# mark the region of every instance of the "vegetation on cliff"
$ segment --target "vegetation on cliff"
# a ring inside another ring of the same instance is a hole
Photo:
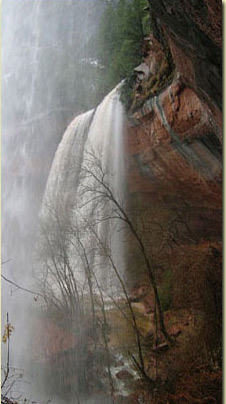
[[[106,86],[109,88],[116,85],[120,81],[132,73],[135,66],[140,62],[142,54],[142,43],[145,36],[149,31],[149,14],[145,7],[147,4],[146,0],[134,0],[130,1],[126,0],[120,0],[116,6],[110,3],[103,16],[101,23],[99,37],[99,56],[101,61],[106,68]]]
[[[159,93],[169,82],[172,78],[172,74],[174,70],[174,66],[170,50],[165,37],[162,31],[159,27],[148,3],[147,0],[120,0],[116,2],[112,1],[108,2],[102,17],[98,34],[90,40],[87,49],[88,54],[97,62],[90,69],[90,74],[96,86],[96,101],[98,102],[113,88],[124,79],[124,83],[121,90],[121,101],[127,109],[135,110],[144,104],[146,99]],[[155,54],[158,60],[158,68],[154,72],[149,69],[153,63],[148,56],[152,42],[150,34],[157,38],[157,47],[155,39]],[[139,66],[144,63],[148,72],[143,81],[139,76]]]
[[[110,91],[118,83],[123,79],[130,77],[133,73],[133,69],[141,62],[142,52],[142,45],[144,38],[150,31],[150,15],[147,8],[148,4],[146,0],[120,0],[117,2],[110,1],[107,5],[102,17],[98,35],[89,42],[88,48],[91,55],[96,58],[104,68],[99,72],[98,85],[100,94],[104,95]]]

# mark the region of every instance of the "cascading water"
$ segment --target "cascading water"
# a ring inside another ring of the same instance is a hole
[[[63,220],[70,220],[79,231],[83,218],[88,221],[87,225],[94,226],[97,232],[97,238],[105,236],[105,241],[113,254],[118,266],[123,267],[123,237],[115,221],[109,218],[112,213],[109,207],[111,201],[106,201],[106,194],[101,196],[105,189],[98,190],[99,186],[108,185],[118,202],[123,204],[125,178],[124,147],[122,134],[123,128],[123,108],[120,101],[119,86],[117,86],[103,101],[96,110],[92,110],[76,118],[71,124],[67,130],[58,148],[47,184],[43,205],[42,216],[42,224],[45,223],[50,228]],[[85,250],[91,238],[86,234],[83,239]],[[104,176],[104,183],[100,183],[100,174]],[[109,276],[104,276],[105,281]]]
[[[67,130],[58,148],[47,184],[41,212],[39,237],[36,244],[38,216],[48,174],[59,139],[73,116],[98,102],[88,102],[91,95],[95,98],[90,70],[86,73],[83,61],[88,59],[83,46],[96,30],[101,13],[104,8],[102,0],[62,0],[2,0],[3,25],[2,30],[2,192],[2,260],[7,261],[1,273],[13,283],[4,281],[2,292],[2,327],[6,322],[6,312],[14,328],[10,343],[10,377],[3,389],[13,399],[42,402],[52,399],[55,404],[60,402],[60,396],[74,404],[79,393],[79,402],[86,402],[87,396],[94,396],[87,402],[108,403],[108,398],[97,395],[97,391],[113,391],[112,374],[118,371],[111,366],[116,360],[108,344],[109,321],[106,313],[117,298],[125,297],[122,288],[125,272],[123,224],[118,215],[114,199],[124,206],[125,177],[123,131],[124,117],[123,108],[119,100],[119,86],[114,89],[97,108],[76,117]],[[4,367],[7,362],[7,346],[3,345],[2,362]],[[8,385],[11,379],[14,386]],[[34,251],[38,257],[35,262]]]
[[[66,131],[56,153],[48,180],[40,218],[40,232],[38,248],[40,266],[37,267],[37,277],[43,294],[47,300],[47,307],[63,312],[64,316],[68,317],[67,329],[77,341],[70,366],[76,374],[74,378],[74,397],[87,391],[89,383],[87,377],[92,379],[93,375],[87,376],[86,359],[91,345],[101,343],[97,340],[102,338],[97,330],[97,320],[100,312],[105,310],[106,303],[123,296],[122,282],[125,270],[123,237],[122,224],[116,214],[115,200],[122,207],[124,203],[125,172],[123,131],[124,127],[124,113],[120,98],[120,85],[109,93],[97,108],[75,118]],[[101,360],[102,353],[95,349],[96,361]],[[87,329],[87,319],[90,324]],[[106,344],[104,349],[109,351]],[[87,346],[86,340],[90,340]]]
[[[33,398],[35,379],[32,385],[32,362],[31,331],[36,321],[34,314],[41,297],[37,298],[37,286],[34,282],[34,250],[39,211],[47,178],[54,154],[63,132],[75,113],[85,109],[89,100],[87,95],[83,96],[84,92],[95,99],[95,93],[90,77],[81,61],[87,58],[85,44],[96,32],[103,9],[103,2],[90,0],[83,2],[79,0],[44,0],[1,0],[2,31],[2,261],[6,262],[2,268],[2,275],[12,283],[2,280],[2,329],[4,330],[8,311],[10,322],[14,328],[10,341],[10,377],[4,387],[3,393],[8,391],[8,397],[16,398],[20,395],[28,400],[31,394]],[[6,370],[7,356],[7,344],[2,344],[2,381],[5,376],[3,370]],[[40,388],[36,400],[40,400]],[[25,290],[34,291],[33,295]],[[14,387],[8,387],[12,381]],[[20,285],[21,289],[14,285]]]

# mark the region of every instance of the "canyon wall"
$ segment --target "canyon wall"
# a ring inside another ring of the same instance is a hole
[[[160,289],[167,290],[167,308],[191,310],[195,317],[204,319],[204,324],[210,317],[208,333],[202,333],[206,343],[210,345],[218,333],[221,321],[221,265],[222,231],[221,217],[222,201],[222,128],[221,25],[221,1],[179,1],[155,0],[150,2],[152,34],[145,38],[142,64],[135,69],[136,81],[132,96],[133,100],[128,113],[127,149],[129,170],[128,187],[130,211],[136,221],[137,227],[143,237],[146,248],[150,254]],[[141,284],[145,285],[147,281],[143,262],[131,240],[128,263],[134,287],[138,291]],[[202,329],[207,329],[205,324]]]

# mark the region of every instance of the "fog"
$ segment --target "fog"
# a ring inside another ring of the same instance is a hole
[[[2,263],[2,273],[6,278],[22,287],[36,292],[33,273],[34,251],[37,229],[38,217],[47,179],[55,152],[66,128],[71,120],[78,114],[95,105],[95,88],[84,68],[83,61],[90,57],[86,50],[86,45],[91,37],[96,33],[105,2],[98,0],[2,0],[2,175]],[[25,292],[2,279],[2,327],[6,322],[6,313],[9,312],[9,321],[15,327],[10,342],[10,365],[12,372],[19,373],[14,368],[22,369],[24,375],[22,386],[20,381],[13,386],[14,397],[33,389],[30,385],[31,378],[29,362],[30,330],[32,323],[32,313],[37,304],[35,295]],[[4,344],[2,350],[2,365],[6,364],[7,348]]]

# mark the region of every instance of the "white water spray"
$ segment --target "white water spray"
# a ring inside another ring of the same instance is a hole
[[[124,114],[122,105],[120,101],[119,85],[107,95],[96,110],[92,110],[75,118],[66,131],[56,153],[47,184],[41,216],[41,220],[50,237],[50,233],[56,235],[59,231],[59,225],[64,233],[64,241],[67,245],[67,252],[74,275],[79,285],[84,285],[84,267],[79,263],[80,259],[75,253],[72,240],[75,232],[83,246],[86,254],[89,258],[95,275],[99,277],[99,282],[104,289],[106,293],[116,293],[118,282],[114,273],[110,272],[110,266],[103,254],[103,249],[108,248],[115,265],[123,277],[124,269],[123,233],[120,229],[120,223],[116,218],[112,219],[114,212],[112,201],[107,198],[105,185],[110,190],[119,203],[123,203],[124,196],[125,174],[123,129],[124,123]],[[57,289],[55,285],[54,290],[56,294]]]
[[[86,107],[84,92],[91,96],[89,86],[92,79],[86,68],[81,69],[81,59],[87,57],[85,45],[96,32],[103,9],[103,1],[57,0],[1,0],[2,18],[2,261],[6,263],[2,268],[2,273],[6,280],[2,280],[2,327],[4,331],[8,311],[10,322],[14,327],[10,343],[10,376],[2,391],[15,401],[21,394],[20,402],[25,398],[40,401],[40,391],[34,396],[34,386],[38,380],[32,376],[33,364],[32,340],[31,335],[33,326],[36,321],[37,308],[41,299],[25,290],[37,292],[37,287],[34,283],[34,250],[39,212],[47,177],[55,151],[63,132],[75,113]],[[4,380],[7,360],[7,344],[2,344],[2,380]],[[13,378],[13,388],[9,388]],[[21,285],[21,289],[14,285]]]

